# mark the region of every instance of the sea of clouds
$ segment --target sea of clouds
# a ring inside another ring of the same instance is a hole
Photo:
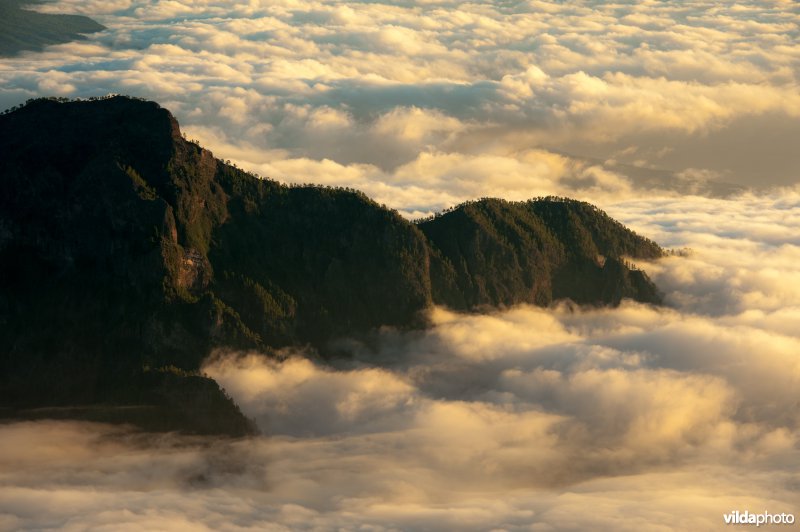
[[[352,186],[412,218],[482,195],[518,199],[557,193],[591,201],[634,229],[667,247],[692,251],[641,265],[665,293],[667,306],[658,308],[628,302],[615,309],[514,307],[488,315],[463,315],[433,308],[430,330],[411,332],[383,331],[369,343],[342,341],[353,357],[328,365],[299,350],[281,364],[254,353],[216,353],[204,366],[260,426],[265,436],[237,441],[139,433],[121,427],[58,421],[0,424],[0,529],[133,530],[326,530],[339,528],[373,530],[704,530],[721,528],[724,512],[800,512],[800,195],[797,190],[800,134],[800,8],[796,2],[607,2],[299,1],[63,0],[36,6],[43,11],[87,14],[108,28],[88,39],[0,60],[0,109],[46,95],[77,97],[121,93],[154,99],[173,112],[188,135],[237,165],[283,181]],[[731,192],[724,181],[763,189],[722,199],[686,194]]]
[[[0,426],[0,528],[279,530],[315,529],[412,530],[450,529],[467,530],[708,530],[722,527],[722,514],[735,510],[799,513],[800,487],[800,328],[800,194],[747,196],[731,200],[684,197],[621,202],[608,209],[611,214],[668,246],[692,248],[689,254],[642,265],[666,294],[665,308],[627,302],[616,309],[580,309],[565,304],[549,309],[521,306],[486,315],[465,315],[434,308],[430,330],[410,332],[384,331],[370,344],[348,341],[353,358],[326,365],[300,351],[281,364],[254,353],[217,353],[205,366],[265,432],[261,437],[237,441],[135,433],[118,427],[68,422],[31,422]]]
[[[120,92],[156,100],[174,113],[190,137],[244,168],[284,181],[353,186],[410,216],[423,215],[481,195],[520,199],[549,194],[564,194],[597,201],[635,196],[645,189],[709,192],[720,181],[752,186],[790,185],[797,182],[800,103],[800,7],[793,1],[700,2],[579,2],[509,1],[466,3],[447,0],[369,1],[252,0],[247,2],[162,0],[60,1],[36,7],[46,12],[86,14],[109,28],[84,40],[0,60],[0,109],[43,95],[78,97]]]

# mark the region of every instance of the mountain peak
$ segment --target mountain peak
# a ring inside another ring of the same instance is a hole
[[[171,113],[153,101],[125,95],[110,95],[102,97],[93,97],[85,99],[74,99],[55,97],[32,98],[20,105],[5,111],[0,117],[7,117],[12,119],[57,121],[62,122],[71,118],[79,117],[90,122],[95,125],[99,125],[113,118],[125,118],[135,121],[145,120],[159,115],[169,117],[170,120],[175,121]]]
[[[286,186],[254,176],[215,159],[209,151],[182,139],[175,117],[155,103],[121,96],[87,101],[36,100],[0,117],[0,142],[6,154],[0,161],[0,314],[0,394],[5,404],[23,407],[151,401],[164,407],[177,395],[163,391],[164,382],[196,391],[214,388],[188,377],[215,347],[269,351],[286,346],[310,346],[330,356],[334,339],[367,334],[384,325],[403,328],[425,326],[425,311],[435,304],[469,312],[523,303],[545,305],[564,298],[591,305],[616,305],[624,298],[658,303],[658,292],[645,274],[626,265],[624,256],[655,258],[662,252],[657,245],[636,235],[589,204],[544,198],[524,203],[490,199],[470,203],[415,225],[356,191],[338,188]],[[174,367],[181,371],[173,375],[144,374],[144,368]],[[147,393],[131,388],[131,382],[144,383]],[[225,398],[213,403],[228,412]]]
[[[17,153],[17,157],[38,170],[44,165],[53,166],[67,178],[91,160],[102,158],[114,159],[122,164],[143,163],[154,165],[165,165],[174,151],[173,145],[181,136],[177,121],[169,112],[153,102],[122,96],[115,96],[90,100],[65,101],[61,99],[42,99],[30,100],[23,106],[0,116],[0,144],[7,150]]]

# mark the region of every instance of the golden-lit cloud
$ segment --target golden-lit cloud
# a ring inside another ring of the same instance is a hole
[[[626,301],[617,309],[515,307],[484,315],[455,313],[441,307],[431,310],[431,328],[419,331],[383,330],[365,345],[352,338],[341,343],[353,356],[325,364],[301,350],[287,353],[282,363],[255,353],[218,352],[204,367],[262,428],[265,436],[239,441],[135,433],[124,428],[71,422],[27,422],[0,426],[0,522],[4,528],[296,529],[369,528],[378,530],[487,529],[711,530],[723,527],[722,515],[733,510],[798,514],[800,422],[796,391],[800,385],[800,294],[791,289],[799,268],[800,195],[787,190],[782,196],[746,196],[733,201],[690,197],[626,201],[608,208],[618,218],[674,247],[691,247],[691,253],[644,265],[664,291],[668,305],[659,308]]]
[[[484,195],[520,200],[554,193],[592,201],[637,231],[672,249],[691,248],[689,253],[642,265],[666,295],[664,309],[627,302],[613,310],[516,307],[481,316],[431,309],[431,329],[414,332],[383,331],[368,345],[345,339],[353,358],[325,364],[299,349],[280,364],[255,353],[217,353],[205,366],[264,431],[265,437],[236,441],[136,433],[123,428],[72,422],[13,423],[0,426],[0,529],[307,529],[610,530],[717,529],[730,510],[798,512],[800,421],[797,393],[800,383],[800,203],[798,183],[800,14],[791,2],[490,2],[423,1],[385,2],[115,0],[110,2],[65,0],[36,6],[42,11],[82,13],[109,28],[84,40],[0,60],[0,109],[44,94],[79,97],[120,92],[156,100],[175,113],[189,137],[245,168],[283,181],[352,186],[412,218]],[[753,186],[787,185],[769,194],[745,193],[725,201],[678,193],[709,193],[722,180]]]
[[[244,3],[124,0],[110,3],[62,1],[37,7],[48,12],[75,12],[95,17],[109,29],[83,40],[0,62],[0,108],[40,95],[87,96],[118,91],[157,100],[173,111],[191,136],[243,167],[284,180],[316,182],[324,178],[340,185],[384,190],[385,203],[410,215],[433,211],[476,194],[514,198],[555,192],[585,198],[624,198],[645,189],[709,192],[718,179],[753,186],[797,183],[800,100],[797,75],[800,56],[797,12],[776,1],[719,5],[712,2],[647,2],[634,4],[530,2],[512,4],[440,2],[269,2],[256,0]],[[450,159],[455,170],[472,169],[463,179],[432,180],[422,162]],[[637,168],[667,169],[642,185]],[[498,183],[498,174],[508,168],[512,177],[516,184]],[[587,166],[611,179],[580,177]],[[299,169],[304,175],[284,175],[283,168]],[[550,163],[559,157],[566,162],[554,168]]]

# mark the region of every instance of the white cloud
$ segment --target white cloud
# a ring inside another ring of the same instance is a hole
[[[656,309],[630,303],[613,310],[515,308],[485,317],[435,311],[431,330],[414,333],[384,332],[378,346],[355,348],[354,360],[324,367],[297,354],[280,364],[251,355],[216,359],[207,366],[270,436],[238,442],[137,434],[101,425],[47,422],[0,426],[0,528],[317,529],[369,527],[379,529],[714,529],[731,509],[798,513],[800,334],[800,207],[796,188],[726,200],[642,194],[625,174],[660,163],[675,171],[671,180],[706,182],[728,179],[750,184],[797,183],[798,98],[798,13],[793,3],[577,3],[333,2],[103,2],[61,1],[38,9],[91,15],[110,28],[84,41],[0,61],[0,102],[8,106],[42,94],[80,96],[119,91],[158,100],[174,111],[190,137],[198,138],[218,156],[281,180],[353,186],[412,217],[483,195],[520,199],[558,193],[600,203],[610,214],[666,246],[692,248],[692,254],[643,265],[666,294],[668,308]]]
[[[130,93],[168,103],[189,132],[214,129],[221,144],[208,147],[250,169],[279,164],[274,149],[283,150],[283,159],[332,160],[342,167],[341,179],[365,163],[387,172],[433,153],[451,154],[465,160],[496,154],[497,145],[505,147],[504,157],[519,159],[532,150],[556,152],[580,165],[584,155],[604,160],[615,154],[624,163],[665,166],[677,172],[692,169],[750,185],[796,183],[791,168],[800,129],[781,126],[800,114],[797,80],[799,57],[796,10],[761,2],[727,5],[708,3],[573,4],[533,2],[508,5],[437,2],[247,2],[234,5],[217,1],[187,3],[174,1],[101,3],[64,0],[38,7],[49,12],[76,12],[95,17],[109,28],[86,41],[52,47],[42,53],[6,59],[0,65],[0,101],[13,103],[37,95],[87,96],[108,92]],[[581,183],[550,176],[540,188],[581,194]],[[403,189],[390,204],[407,212],[439,208],[436,202],[407,204]],[[413,185],[432,198],[454,192],[434,189],[422,174]],[[486,186],[490,195],[513,196],[517,190]],[[246,160],[236,159],[237,152],[249,145],[257,148]],[[670,189],[675,179],[664,173],[660,187]],[[740,161],[747,155],[760,161],[757,169]],[[629,186],[615,189],[616,197],[630,197]],[[779,130],[785,141],[776,144],[769,132]],[[322,117],[335,118],[336,127],[323,127]],[[297,108],[306,108],[307,118],[298,121]],[[390,186],[376,173],[369,180]]]
[[[798,513],[800,423],[796,391],[800,385],[799,295],[791,283],[765,282],[763,277],[794,278],[798,269],[796,233],[800,211],[797,194],[787,190],[782,196],[750,196],[731,201],[693,197],[624,202],[609,209],[619,218],[676,246],[692,246],[693,254],[646,265],[667,293],[669,307],[658,308],[628,302],[616,309],[577,309],[564,305],[548,309],[523,306],[486,315],[462,315],[436,308],[430,330],[411,332],[385,331],[368,346],[348,340],[354,358],[325,365],[294,352],[282,364],[254,354],[220,354],[205,367],[259,423],[268,436],[240,441],[139,434],[101,425],[60,422],[17,423],[0,426],[0,509],[4,526],[15,528],[146,527],[216,529],[318,529],[368,527],[375,529],[615,529],[624,530],[713,529],[721,527],[723,513],[739,510]],[[781,230],[763,234],[768,225]]]

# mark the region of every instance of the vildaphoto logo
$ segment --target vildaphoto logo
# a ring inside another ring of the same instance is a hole
[[[757,526],[775,524],[784,524],[791,525],[795,523],[795,516],[790,513],[780,513],[772,514],[766,511],[762,513],[752,513],[746,510],[742,512],[738,511],[733,511],[727,514],[723,514],[723,519],[726,524],[744,524]]]

